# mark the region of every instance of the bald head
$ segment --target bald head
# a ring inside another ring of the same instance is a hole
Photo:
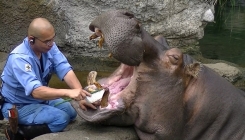
[[[28,36],[34,36],[40,38],[46,38],[47,36],[45,35],[54,33],[54,27],[52,25],[47,19],[43,18],[37,18],[33,20],[30,24],[28,30]]]

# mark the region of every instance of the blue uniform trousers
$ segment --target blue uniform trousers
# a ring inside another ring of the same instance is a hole
[[[54,132],[59,132],[63,130],[67,126],[70,121],[75,119],[77,115],[76,111],[74,109],[69,102],[67,102],[60,104],[56,106],[55,105],[63,101],[63,99],[57,99],[53,100],[50,100],[43,104],[35,104],[21,105],[16,105],[17,107],[19,116],[18,119],[19,124],[25,125],[46,124],[47,124],[51,131]],[[14,104],[8,103],[4,103],[2,110],[2,111],[4,118],[8,118],[8,109],[12,108]]]

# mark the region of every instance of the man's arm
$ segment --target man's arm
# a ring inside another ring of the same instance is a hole
[[[69,73],[68,71],[64,78],[64,80],[68,86],[72,89],[74,89],[78,88],[82,89],[82,86],[80,82],[73,71],[74,70],[70,70]]]
[[[59,98],[66,97],[68,97],[76,100],[80,100],[84,98],[83,94],[81,93],[81,89],[57,89],[44,86],[41,86],[33,90],[31,94],[32,94],[33,97],[37,99],[48,100]]]
[[[64,80],[69,87],[72,88],[77,88],[81,89],[82,94],[85,95],[91,96],[91,94],[87,92],[87,91],[83,89],[81,84],[75,74],[73,70],[71,70],[65,75]],[[88,102],[85,100],[81,100],[80,102],[80,106],[83,110],[87,110],[87,107],[89,107],[93,109],[96,109],[96,107],[92,104]]]
[[[68,86],[72,89],[81,89],[81,93],[83,97],[87,96],[91,96],[91,94],[82,88],[82,86],[80,82],[76,76],[73,70],[69,70],[71,71],[68,71],[64,78],[64,80]]]

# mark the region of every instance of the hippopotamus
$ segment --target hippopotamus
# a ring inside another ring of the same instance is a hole
[[[109,89],[108,105],[105,107],[98,106],[97,110],[89,109],[85,111],[80,108],[78,101],[72,101],[73,106],[81,117],[90,122],[108,125],[125,126],[134,126],[136,132],[139,138],[143,140],[158,140],[162,139],[167,140],[240,140],[245,139],[245,93],[233,85],[211,69],[196,60],[188,54],[183,54],[180,49],[167,47],[162,37],[153,37],[144,29],[142,25],[138,25],[133,31],[131,39],[124,49],[129,49],[126,51],[121,50],[123,54],[117,55],[121,52],[116,50],[125,45],[123,43],[108,45],[109,50],[115,50],[117,59],[123,63],[109,76],[98,80],[101,85]],[[115,11],[111,13],[121,13],[117,14],[104,13],[102,17],[108,16],[107,21],[110,18],[121,18],[129,20],[134,20],[131,14],[124,14],[126,11]],[[113,38],[108,42],[108,36],[111,32],[103,24],[98,23],[92,28],[98,28],[103,35],[106,43],[113,42]],[[140,52],[133,52],[136,58],[134,60],[132,53],[126,53],[134,49],[135,45]],[[110,26],[115,31],[121,31],[115,28],[116,22]],[[127,26],[127,22],[120,21],[120,24]],[[116,40],[124,40],[122,37]],[[130,55],[130,59],[127,59],[128,55]],[[130,34],[126,36],[130,38]],[[136,42],[133,41],[137,38]]]

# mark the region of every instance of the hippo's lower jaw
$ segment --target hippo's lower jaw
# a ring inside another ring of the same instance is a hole
[[[71,101],[72,106],[74,107],[77,112],[79,116],[86,120],[90,122],[100,122],[105,121],[113,115],[120,112],[124,110],[125,108],[124,103],[123,105],[122,100],[118,100],[118,105],[114,108],[103,108],[97,107],[97,110],[89,109],[89,107],[87,111],[82,110],[79,105],[78,102],[73,100],[74,101]]]
[[[71,101],[72,105],[78,113],[79,116],[90,122],[97,122],[106,121],[106,119],[116,114],[121,114],[126,111],[125,110],[128,105],[125,104],[124,99],[124,94],[126,94],[132,89],[128,88],[127,88],[133,76],[134,67],[123,64],[121,64],[117,70],[111,75],[107,78],[104,78],[97,81],[104,87],[106,87],[109,89],[110,93],[108,100],[108,106],[103,108],[102,108],[98,105],[97,110],[91,109],[89,107],[87,111],[83,111],[80,107],[78,102],[76,101]]]

